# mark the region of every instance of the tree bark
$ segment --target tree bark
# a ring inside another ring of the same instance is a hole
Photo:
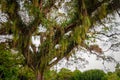
[[[36,80],[44,80],[43,76],[43,72],[41,72],[38,70],[36,74]]]

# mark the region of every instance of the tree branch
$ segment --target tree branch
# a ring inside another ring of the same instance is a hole
[[[48,0],[49,3],[48,3],[46,7],[45,6],[43,12],[46,16],[48,12],[49,13],[52,8],[53,8],[56,1],[57,0]]]
[[[57,59],[51,63],[47,65],[50,67],[51,67],[57,63],[59,62],[57,61],[59,61],[65,57],[69,54],[70,54],[70,53],[78,44],[73,41],[71,42],[70,43],[66,50],[62,52],[65,52],[63,53],[59,52],[61,53],[57,52],[58,53],[56,57],[57,57]],[[62,56],[62,54],[63,54],[63,55]],[[53,59],[53,58],[52,57],[52,59]]]
[[[87,11],[90,16],[94,11],[96,11],[98,8],[99,7],[104,3],[105,3],[105,0],[101,1],[103,2],[99,2],[99,1],[95,4],[94,4],[90,7],[87,8]],[[92,2],[94,1],[90,1]],[[91,3],[91,4],[92,4],[93,3]]]
[[[116,33],[109,35],[104,34],[106,33],[96,32],[95,34],[103,35],[107,37],[112,37],[116,35],[120,35],[120,33]]]

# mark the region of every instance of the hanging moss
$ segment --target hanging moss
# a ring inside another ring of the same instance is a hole
[[[106,16],[107,12],[106,13],[107,9],[106,11],[107,5],[106,4],[102,4],[100,8],[99,9],[99,18],[102,19]]]
[[[61,47],[61,51],[65,51],[66,50],[68,45],[68,41],[65,39],[63,39],[63,41],[62,39],[60,43]]]
[[[12,4],[8,6],[9,8],[8,7],[8,12],[12,14],[14,13],[15,5],[13,2]]]
[[[1,0],[0,2],[1,6],[1,10],[4,12],[7,11],[7,2],[5,0]]]
[[[81,28],[82,30],[81,26],[77,26],[79,27],[76,27],[73,33],[74,34],[73,38],[75,41],[76,42],[79,44],[80,44],[82,40],[81,39],[81,32],[82,32]]]
[[[85,18],[83,23],[84,29],[85,27],[85,32],[88,32],[89,27],[90,29],[91,23],[91,22],[88,16],[85,16]]]

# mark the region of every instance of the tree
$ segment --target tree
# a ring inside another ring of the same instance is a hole
[[[37,80],[43,80],[43,74],[47,68],[48,69],[54,65],[64,57],[68,58],[74,51],[74,49],[78,47],[79,45],[88,49],[92,49],[85,45],[85,39],[87,39],[88,38],[86,34],[93,26],[98,20],[99,23],[99,21],[107,16],[107,14],[114,13],[112,12],[117,11],[119,15],[118,11],[120,7],[120,1],[118,0],[101,0],[103,1],[97,0],[90,0],[92,1],[84,0],[73,0],[69,1],[63,0],[60,1],[56,0],[0,0],[0,7],[1,13],[4,17],[6,19],[1,19],[0,24],[0,35],[12,35],[14,39],[7,40],[3,43],[9,43],[9,48],[18,50],[25,57],[26,65],[32,69],[35,72]],[[40,43],[42,43],[38,46],[34,45],[31,38],[36,36],[40,36]],[[64,6],[62,6],[64,12],[61,12],[55,13],[56,11],[61,10],[60,7],[63,3]],[[41,27],[46,29],[46,31],[39,31],[39,27],[40,29]]]
[[[81,80],[107,80],[105,77],[105,73],[101,70],[90,70],[83,72],[81,78]]]

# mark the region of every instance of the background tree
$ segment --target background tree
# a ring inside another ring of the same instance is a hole
[[[115,73],[113,73],[108,75],[107,76],[107,80],[114,80],[112,79],[116,80],[120,80],[119,76]]]
[[[71,80],[80,80],[82,74],[79,70],[75,70],[73,73],[73,76]]]
[[[62,68],[58,74],[56,78],[56,80],[72,80],[73,74],[70,70],[63,68]]]
[[[47,80],[56,80],[56,78],[58,74],[56,71],[52,70],[49,70],[45,72],[44,75],[44,79]]]
[[[101,70],[90,70],[83,72],[83,73],[81,77],[81,80],[107,80],[107,78],[105,78],[105,73]]]
[[[8,40],[4,43],[9,43],[9,48],[18,50],[21,54],[22,53],[25,58],[26,64],[35,72],[37,80],[43,80],[43,73],[52,66],[54,65],[60,60],[65,57],[67,58],[73,53],[74,49],[78,47],[79,45],[88,49],[92,49],[88,47],[85,43],[85,39],[87,39],[88,38],[86,34],[93,26],[96,22],[96,21],[100,21],[108,15],[106,14],[114,13],[112,12],[117,11],[119,13],[118,11],[120,7],[120,1],[118,0],[101,0],[103,1],[95,0],[90,0],[92,1],[84,0],[74,0],[68,1],[64,0],[60,1],[54,0],[1,0],[0,3],[0,8],[2,16],[4,16],[5,20],[1,18],[0,27],[0,34],[3,35],[13,35],[13,39],[12,40]],[[34,36],[39,36],[40,40],[40,45],[37,46],[33,44],[32,39],[32,37],[36,37]],[[57,11],[61,11],[60,7],[62,6],[64,12],[60,13],[62,12],[54,13]],[[44,31],[40,31],[39,28],[43,28],[47,30]],[[97,49],[101,49],[98,46]],[[100,53],[102,52],[101,50]]]

